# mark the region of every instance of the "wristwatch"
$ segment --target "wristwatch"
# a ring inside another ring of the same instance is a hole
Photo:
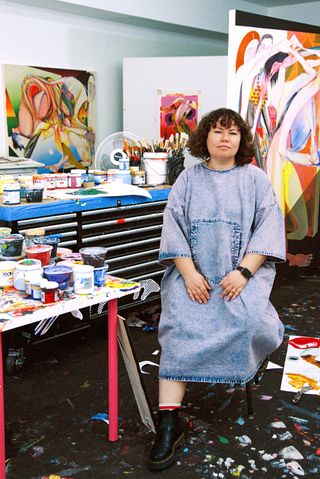
[[[250,270],[247,268],[240,266],[239,265],[236,269],[241,272],[241,273],[248,281],[252,276],[253,278],[253,276]]]

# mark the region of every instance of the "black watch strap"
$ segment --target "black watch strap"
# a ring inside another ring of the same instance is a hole
[[[252,275],[251,271],[247,268],[240,266],[239,266],[235,269],[239,270],[244,277],[249,280],[253,275]]]

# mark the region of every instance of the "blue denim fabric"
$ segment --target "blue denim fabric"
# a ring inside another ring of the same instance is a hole
[[[270,184],[264,172],[252,164],[223,171],[211,170],[202,163],[182,172],[173,187],[165,210],[159,260],[168,266],[163,277],[161,292],[162,298],[162,310],[159,329],[159,340],[162,348],[159,377],[184,381],[242,383],[251,379],[265,357],[280,345],[283,337],[283,326],[269,299],[275,275],[274,262],[285,261],[285,238],[283,217]],[[249,281],[239,297],[228,302],[220,297],[222,290],[218,283],[241,262],[244,254],[266,254],[267,260]],[[207,279],[211,285],[210,299],[206,305],[191,301],[185,289],[184,281],[172,260],[180,257],[191,257],[197,268]]]

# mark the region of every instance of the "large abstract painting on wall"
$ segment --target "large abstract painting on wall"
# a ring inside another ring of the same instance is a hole
[[[12,156],[31,158],[44,164],[43,171],[55,172],[67,168],[82,168],[90,165],[94,156],[96,105],[95,74],[87,71],[41,67],[10,65],[3,65],[3,71],[6,99],[7,153]]]
[[[196,128],[198,120],[198,115],[199,103],[198,94],[174,93],[162,93],[160,99],[160,137],[166,139],[175,134],[184,132],[184,133],[188,134]]]
[[[287,266],[294,267],[301,272],[301,268],[320,268],[319,230],[320,165],[320,28],[302,24],[298,24],[242,12],[232,11],[230,15],[228,65],[228,105],[239,112],[251,127],[255,142],[256,162],[269,176],[285,217],[287,240]]]

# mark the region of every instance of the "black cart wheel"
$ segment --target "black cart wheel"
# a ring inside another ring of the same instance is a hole
[[[7,373],[12,375],[16,372],[21,370],[25,362],[24,349],[24,348],[15,349],[9,348],[9,352],[5,362],[5,369]]]

